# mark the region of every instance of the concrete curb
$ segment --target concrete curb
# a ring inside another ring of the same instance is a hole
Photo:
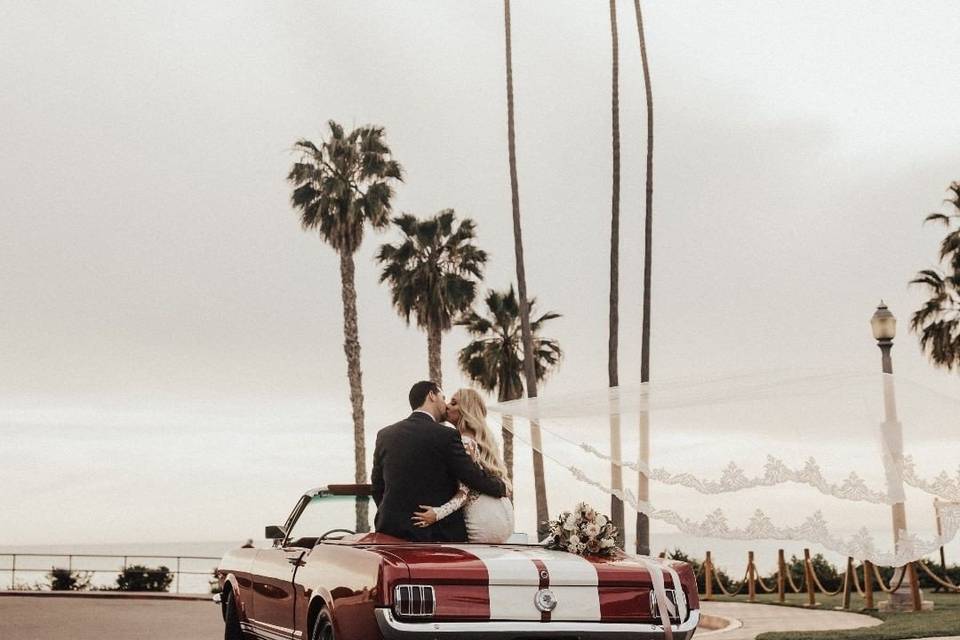
[[[213,594],[184,594],[152,592],[87,591],[36,591],[0,590],[0,597],[26,597],[49,598],[69,598],[80,599],[85,598],[127,600],[168,600],[191,601],[203,601],[212,602]]]
[[[700,622],[697,635],[698,638],[730,631],[742,627],[742,621],[736,618],[711,614],[706,614],[701,612]]]

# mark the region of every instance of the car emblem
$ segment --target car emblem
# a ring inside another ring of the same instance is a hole
[[[536,593],[535,600],[536,609],[544,613],[552,611],[557,605],[557,600],[554,593],[549,589],[541,589]]]

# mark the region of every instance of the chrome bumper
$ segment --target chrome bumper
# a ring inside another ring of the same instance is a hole
[[[664,630],[660,625],[637,623],[563,622],[501,621],[477,622],[405,622],[397,620],[390,609],[378,608],[375,613],[382,636],[387,640],[405,640],[435,638],[455,638],[459,640],[509,640],[515,638],[555,638],[559,637],[583,640],[659,640],[665,637]],[[700,616],[699,610],[692,610],[685,622],[671,626],[675,640],[689,640],[696,630]]]

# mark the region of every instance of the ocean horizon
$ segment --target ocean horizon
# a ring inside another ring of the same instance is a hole
[[[72,568],[78,571],[101,569],[93,574],[92,586],[103,588],[113,584],[126,558],[128,565],[165,566],[176,569],[176,557],[181,557],[181,571],[188,572],[180,576],[179,589],[180,593],[206,593],[210,591],[211,572],[224,553],[245,543],[246,539],[229,540],[174,542],[131,542],[25,545],[0,545],[0,589],[11,589],[14,585],[31,586],[44,583],[46,574],[53,567],[66,567],[69,559],[63,556],[73,555]],[[748,551],[754,551],[758,571],[765,576],[776,571],[778,549],[784,549],[787,559],[794,555],[802,557],[805,544],[796,542],[769,540],[710,540],[677,533],[653,531],[651,545],[653,555],[679,549],[694,559],[702,560],[707,550],[711,551],[715,566],[727,572],[732,579],[739,579],[745,570]],[[812,554],[821,553],[842,572],[846,558],[814,545],[809,545]],[[953,564],[960,556],[960,545],[955,541],[946,547],[947,562]],[[12,554],[32,554],[17,558],[16,583],[12,582]],[[272,541],[254,538],[253,543],[258,548],[269,548]],[[939,564],[939,557],[930,557],[933,564]],[[171,586],[171,592],[176,591],[176,580]],[[85,555],[109,557],[75,557]]]

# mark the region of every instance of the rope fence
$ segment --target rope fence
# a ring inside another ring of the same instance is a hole
[[[796,557],[792,558],[789,569],[785,560],[784,549],[779,549],[777,571],[765,580],[757,571],[753,551],[749,551],[743,579],[737,582],[730,580],[723,571],[715,566],[711,550],[707,552],[704,560],[697,569],[696,575],[703,580],[704,601],[714,599],[714,587],[725,597],[736,597],[745,592],[748,602],[756,602],[757,587],[767,594],[777,593],[778,602],[784,602],[787,592],[795,594],[806,593],[807,599],[805,606],[815,607],[817,594],[831,597],[843,595],[843,609],[851,609],[851,597],[854,590],[865,602],[865,609],[874,609],[874,590],[878,588],[882,593],[891,594],[900,591],[902,587],[908,588],[912,597],[914,611],[922,610],[918,568],[938,586],[949,592],[960,593],[960,586],[952,580],[944,569],[944,576],[938,575],[924,560],[913,562],[894,568],[889,580],[884,579],[879,567],[868,561],[858,563],[851,557],[847,558],[845,570],[837,575],[831,568],[830,575],[831,580],[839,580],[839,587],[830,590],[824,583],[826,579],[817,574],[817,566],[808,549],[805,549],[799,572]],[[795,571],[800,574],[799,585],[793,575]]]

